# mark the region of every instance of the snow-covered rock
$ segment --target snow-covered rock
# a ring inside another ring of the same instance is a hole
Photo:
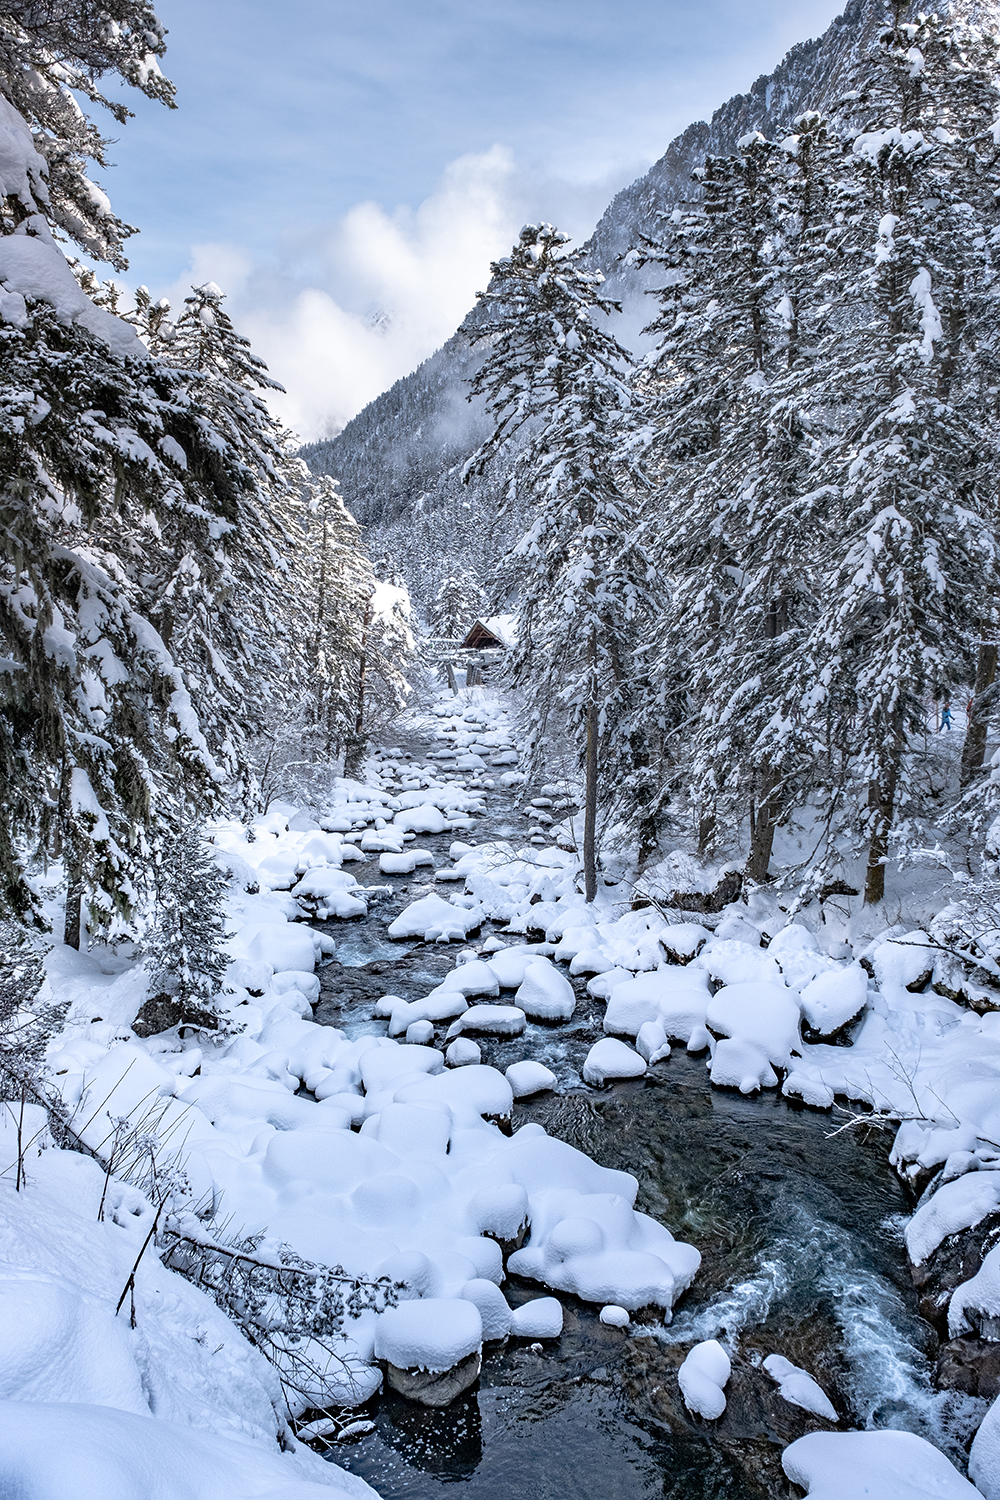
[[[640,1077],[646,1072],[647,1063],[642,1057],[622,1042],[612,1037],[605,1037],[591,1048],[584,1063],[582,1074],[584,1081],[594,1086],[601,1086],[610,1080]]]
[[[812,1376],[779,1354],[772,1354],[763,1360],[763,1369],[778,1384],[780,1396],[788,1402],[834,1423],[839,1421],[838,1414],[826,1394]]]
[[[561,1336],[563,1325],[563,1311],[561,1303],[556,1298],[546,1297],[531,1300],[514,1309],[511,1316],[510,1332],[514,1335],[521,1338],[556,1338]]]
[[[556,1075],[549,1069],[536,1061],[527,1060],[509,1065],[504,1074],[511,1086],[514,1099],[530,1096],[556,1087],[557,1082]]]
[[[415,937],[427,942],[464,941],[470,933],[481,925],[482,915],[455,907],[438,896],[430,894],[409,905],[387,928],[389,939],[398,940]]]
[[[685,1404],[689,1410],[709,1420],[714,1420],[721,1416],[727,1406],[724,1388],[731,1375],[731,1363],[728,1355],[718,1340],[712,1339],[697,1344],[689,1353],[678,1370],[678,1380]]]
[[[559,1022],[570,1019],[575,1009],[575,993],[571,984],[553,964],[542,958],[537,958],[525,967],[524,978],[517,990],[515,998],[517,1004],[527,1016],[536,1021]]]
[[[975,1489],[936,1447],[913,1433],[891,1430],[834,1433],[812,1432],[790,1444],[782,1455],[782,1466],[787,1477],[804,1490],[810,1500],[891,1500],[980,1500],[983,1494],[994,1500],[989,1490]]]

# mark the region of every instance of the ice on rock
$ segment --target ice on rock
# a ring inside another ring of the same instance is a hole
[[[972,1172],[944,1184],[915,1213],[906,1226],[905,1238],[910,1261],[919,1265],[949,1236],[974,1226],[1000,1206],[1000,1170]]]
[[[510,1332],[518,1338],[557,1338],[561,1336],[563,1325],[563,1311],[561,1303],[556,1298],[546,1297],[528,1301],[512,1311]]]
[[[603,1023],[605,1032],[636,1037],[645,1022],[659,1022],[668,1038],[688,1043],[704,1029],[706,1010],[711,997],[705,972],[691,967],[669,967],[626,979],[610,987],[608,1004]]]
[[[555,1088],[557,1083],[556,1075],[549,1069],[538,1062],[527,1060],[509,1065],[505,1075],[511,1087],[515,1099],[526,1097]]]
[[[468,1032],[480,1034],[503,1036],[518,1036],[524,1031],[526,1022],[524,1011],[517,1007],[486,1004],[470,1007],[455,1021],[449,1031],[449,1036]]]
[[[818,975],[805,985],[800,996],[801,1011],[807,1027],[822,1037],[830,1037],[864,1010],[867,1000],[868,975],[859,963],[845,967],[840,967]]]
[[[606,1326],[625,1328],[630,1324],[630,1316],[627,1310],[614,1304],[608,1304],[602,1308],[599,1317],[599,1321]]]
[[[460,1036],[450,1043],[445,1054],[446,1063],[452,1067],[457,1067],[480,1064],[481,1060],[481,1050],[478,1044],[470,1038]]]
[[[443,1373],[480,1349],[483,1337],[483,1323],[478,1307],[471,1301],[458,1298],[421,1298],[402,1302],[381,1314],[376,1325],[374,1348],[375,1357],[403,1369]]]
[[[982,1495],[994,1500],[996,1492],[972,1486],[937,1448],[923,1438],[908,1432],[890,1429],[839,1433],[812,1432],[790,1444],[781,1455],[785,1475],[804,1490],[809,1500],[982,1500]],[[974,1472],[975,1442],[970,1459],[970,1473]]]
[[[482,1338],[489,1341],[504,1339],[510,1333],[512,1320],[511,1311],[499,1287],[491,1279],[475,1278],[465,1283],[462,1289],[462,1298],[472,1303],[479,1311],[482,1322]]]
[[[763,1369],[778,1384],[780,1396],[788,1402],[834,1423],[840,1421],[836,1410],[818,1383],[805,1371],[778,1354],[772,1354],[763,1360]]]
[[[481,926],[482,914],[455,907],[438,896],[431,893],[411,904],[388,926],[387,935],[394,940],[415,937],[427,942],[465,941],[469,933]]]
[[[536,1021],[558,1022],[570,1019],[575,1009],[575,993],[572,986],[562,973],[545,959],[537,958],[526,967],[523,981],[518,988],[515,997],[517,1004],[527,1016]]]
[[[678,1370],[678,1380],[685,1404],[689,1410],[708,1420],[715,1420],[723,1414],[727,1405],[724,1388],[731,1375],[731,1363],[728,1355],[718,1340],[712,1339],[698,1344],[689,1353]]]
[[[645,1060],[622,1042],[614,1038],[606,1037],[591,1047],[583,1066],[582,1075],[585,1082],[594,1086],[601,1086],[609,1080],[639,1077],[645,1073],[647,1065]]]

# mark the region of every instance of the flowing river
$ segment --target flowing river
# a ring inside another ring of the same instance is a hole
[[[782,1447],[813,1425],[803,1411],[780,1400],[760,1361],[775,1351],[808,1369],[827,1391],[847,1427],[900,1427],[926,1436],[964,1469],[967,1444],[986,1408],[985,1401],[935,1389],[932,1377],[936,1335],[918,1315],[900,1229],[912,1205],[887,1160],[891,1136],[857,1127],[835,1134],[838,1117],[790,1106],[773,1091],[752,1099],[710,1087],[704,1057],[689,1058],[681,1048],[639,1080],[594,1091],[581,1083],[582,1060],[601,1032],[604,1006],[574,980],[579,1005],[570,1023],[552,1027],[532,1024],[516,1039],[479,1038],[484,1061],[500,1069],[528,1056],[556,1072],[561,1091],[517,1103],[514,1127],[531,1119],[608,1167],[632,1172],[641,1184],[636,1205],[702,1251],[702,1267],[667,1327],[658,1320],[621,1330],[601,1325],[595,1309],[562,1294],[565,1328],[561,1340],[486,1347],[479,1387],[442,1412],[383,1395],[362,1413],[375,1427],[354,1444],[337,1444],[331,1457],[372,1484],[386,1500],[434,1500],[460,1483],[468,1500],[653,1500],[754,1500],[791,1494],[779,1464]],[[387,1029],[371,1012],[382,993],[421,998],[455,964],[455,946],[389,942],[384,927],[405,906],[434,887],[432,870],[383,878],[367,919],[325,925],[338,944],[337,958],[321,972],[323,994],[315,1019],[354,1034]],[[727,1410],[716,1424],[690,1417],[680,1395],[675,1372],[692,1343],[720,1336],[734,1352]],[[469,838],[524,841],[523,796],[496,788]],[[513,1305],[545,1290],[510,1276],[503,1287]],[[418,839],[443,865],[453,834]]]

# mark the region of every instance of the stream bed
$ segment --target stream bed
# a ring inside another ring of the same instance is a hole
[[[359,1414],[376,1424],[360,1441],[335,1446],[329,1456],[373,1485],[386,1500],[432,1500],[459,1483],[470,1500],[591,1500],[716,1500],[751,1500],[791,1494],[779,1458],[786,1443],[826,1423],[781,1400],[760,1362],[775,1351],[809,1370],[830,1396],[846,1427],[900,1427],[923,1435],[964,1470],[967,1447],[988,1403],[933,1387],[935,1335],[919,1314],[900,1231],[913,1206],[887,1159],[891,1136],[871,1128],[837,1130],[839,1117],[791,1105],[772,1091],[750,1098],[710,1087],[705,1061],[677,1048],[642,1079],[594,1091],[580,1081],[583,1058],[602,1033],[603,1006],[576,980],[578,1006],[571,1021],[558,1027],[533,1024],[517,1039],[477,1037],[485,1062],[502,1070],[523,1057],[543,1062],[557,1074],[560,1091],[515,1103],[514,1129],[530,1119],[606,1166],[631,1171],[641,1184],[636,1205],[702,1251],[702,1267],[668,1324],[635,1320],[625,1331],[600,1324],[596,1309],[563,1294],[564,1332],[559,1340],[486,1346],[479,1385],[445,1411],[430,1410],[386,1393]],[[355,1035],[387,1029],[371,1012],[380,995],[420,998],[454,966],[457,945],[389,942],[384,929],[398,911],[436,886],[430,868],[404,877],[380,877],[371,862],[357,878],[384,886],[365,920],[324,925],[338,943],[337,957],[320,972],[322,992],[315,1019]],[[734,1353],[727,1410],[717,1423],[688,1415],[675,1372],[692,1344],[719,1336]],[[470,838],[524,841],[523,792],[495,789]],[[545,1289],[510,1276],[503,1287],[513,1306]],[[442,865],[454,834],[418,838]]]

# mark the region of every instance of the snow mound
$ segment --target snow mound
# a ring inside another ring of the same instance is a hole
[[[772,1354],[763,1361],[763,1369],[778,1384],[780,1396],[788,1402],[834,1423],[840,1421],[837,1412],[821,1387],[809,1374],[780,1355]]]
[[[532,1020],[551,1022],[569,1021],[575,1009],[575,993],[567,978],[546,959],[537,958],[526,966],[523,981],[517,990],[515,998],[518,1005]]]
[[[449,1034],[455,1034],[469,1032],[480,1034],[503,1036],[519,1036],[525,1029],[525,1012],[517,1007],[484,1004],[470,1007],[454,1022]]]
[[[599,1321],[606,1326],[625,1328],[630,1324],[630,1317],[627,1310],[613,1304],[608,1304],[602,1308],[599,1317]]]
[[[955,1338],[970,1331],[977,1331],[984,1320],[1000,1320],[1000,1246],[995,1246],[984,1258],[979,1270],[972,1278],[958,1286],[953,1292],[949,1303],[948,1316],[949,1338]],[[970,1319],[969,1312],[979,1316]]]
[[[463,1298],[424,1298],[402,1302],[380,1315],[376,1324],[374,1348],[375,1356],[403,1369],[418,1369],[441,1374],[481,1348],[483,1336],[483,1322],[478,1306]]]
[[[524,1338],[556,1338],[561,1336],[563,1325],[563,1309],[557,1298],[545,1297],[532,1300],[515,1309],[512,1314],[510,1331],[514,1336]]]
[[[470,933],[481,925],[481,914],[457,908],[436,895],[430,894],[409,905],[387,928],[389,939],[397,940],[415,937],[427,942],[452,941],[464,941]]]
[[[473,1278],[462,1287],[462,1298],[472,1303],[479,1311],[482,1322],[482,1336],[484,1340],[501,1340],[511,1332],[511,1311],[500,1289],[495,1282],[482,1278]]]
[[[800,1026],[801,1015],[795,994],[783,985],[760,981],[726,985],[712,997],[706,1011],[706,1024],[714,1033],[758,1048],[774,1066],[787,1068],[792,1051],[801,1051]]]
[[[526,1060],[510,1065],[506,1070],[505,1075],[511,1087],[515,1099],[531,1096],[545,1090],[550,1090],[556,1087],[557,1082],[556,1075],[549,1069],[536,1061]]]
[[[582,1074],[584,1081],[594,1086],[601,1086],[609,1080],[639,1077],[645,1073],[647,1066],[646,1061],[637,1053],[616,1038],[606,1037],[591,1048],[584,1063]]]
[[[940,1451],[923,1438],[904,1431],[886,1430],[842,1433],[813,1432],[788,1445],[781,1458],[786,1477],[804,1489],[811,1500],[912,1500],[980,1500],[983,1493],[966,1480]]]
[[[820,974],[805,986],[800,997],[802,1014],[808,1026],[823,1037],[830,1036],[859,1015],[866,1006],[868,977],[860,963]]]
[[[723,1414],[727,1404],[723,1388],[731,1376],[731,1363],[728,1355],[718,1340],[712,1339],[698,1344],[689,1353],[678,1370],[678,1381],[687,1409],[709,1420],[715,1420]]]
[[[705,971],[690,967],[669,967],[618,982],[608,989],[609,998],[603,1025],[607,1033],[635,1037],[646,1022],[659,1022],[668,1038],[689,1043],[693,1036],[704,1027],[706,1010],[711,997]]]
[[[481,1064],[481,1050],[478,1044],[470,1038],[458,1037],[448,1047],[445,1054],[446,1063],[452,1067],[475,1065]]]

